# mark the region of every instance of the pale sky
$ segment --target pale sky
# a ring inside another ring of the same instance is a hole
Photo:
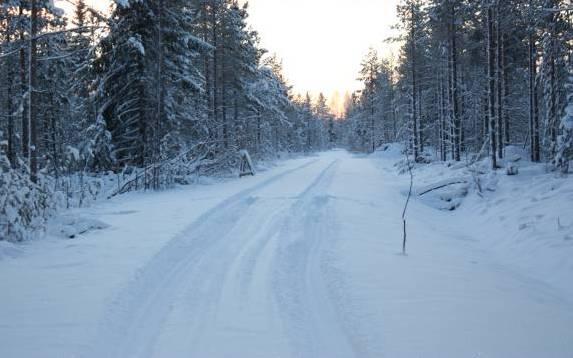
[[[360,85],[356,80],[362,58],[372,46],[380,51],[382,56],[390,55],[392,50],[382,41],[393,34],[391,28],[396,22],[396,6],[399,0],[250,0],[249,21],[253,28],[259,32],[263,47],[282,58],[286,75],[295,92],[304,93],[308,91],[314,94],[323,93],[329,97],[336,91],[342,93],[359,89]],[[89,4],[100,9],[106,9],[110,0],[86,0]]]
[[[382,56],[390,55],[392,51],[383,41],[394,33],[391,28],[396,22],[396,7],[399,0],[250,0],[250,23],[260,34],[263,46],[283,59],[286,75],[296,92],[303,93],[309,91],[315,94],[321,92],[329,96],[336,91],[342,93],[359,89],[360,85],[356,80],[362,59],[370,47],[374,47],[380,51]]]

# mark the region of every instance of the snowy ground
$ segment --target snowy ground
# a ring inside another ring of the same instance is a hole
[[[395,175],[394,156],[355,156],[339,150],[311,158],[291,160],[256,177],[153,194],[131,194],[68,215],[94,224],[95,229],[70,240],[56,238],[0,247],[0,357],[458,357],[573,357],[573,230],[570,182],[532,192],[526,176],[512,178],[525,188],[516,203],[509,185],[500,184],[498,193],[482,199],[471,195],[455,213],[440,211],[417,199],[410,207],[408,256],[401,255],[401,211],[408,178]],[[553,222],[555,212],[561,213],[560,226]],[[427,181],[436,172],[420,176]]]

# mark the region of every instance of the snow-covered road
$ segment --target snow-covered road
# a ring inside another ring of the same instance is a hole
[[[292,160],[253,178],[162,193],[129,195],[78,213],[105,221],[111,228],[71,241],[52,239],[30,243],[12,258],[0,259],[0,357],[420,357],[573,357],[573,300],[556,289],[505,267],[493,259],[481,243],[479,228],[467,226],[472,222],[453,222],[450,215],[413,202],[409,216],[409,256],[401,255],[401,214],[407,182],[393,173],[391,162],[334,151],[316,157]]]

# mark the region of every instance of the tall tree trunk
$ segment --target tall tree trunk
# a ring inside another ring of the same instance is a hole
[[[239,117],[238,92],[236,88],[233,91],[233,121],[234,133],[234,137],[238,146],[241,147],[238,149],[244,148],[243,139],[242,131],[240,130]]]
[[[21,147],[22,155],[25,159],[29,158],[29,138],[30,132],[29,127],[28,108],[27,104],[29,100],[28,87],[26,76],[28,69],[27,68],[25,48],[23,45],[25,40],[24,17],[24,8],[21,2],[19,6],[20,38],[21,46],[19,52],[19,66],[20,74],[21,96]]]
[[[537,85],[537,57],[535,39],[533,33],[530,33],[528,41],[529,43],[529,113],[530,135],[530,140],[531,160],[534,162],[540,162],[539,117]]]
[[[416,161],[419,155],[418,150],[419,150],[418,141],[419,136],[418,131],[417,103],[418,99],[417,97],[418,93],[417,79],[416,46],[416,23],[415,10],[412,4],[411,11],[411,19],[410,38],[411,44],[410,48],[411,52],[411,65],[412,87],[412,105],[411,109],[412,117],[412,123],[413,131],[412,136],[413,142],[414,160]]]
[[[256,142],[256,146],[257,154],[261,155],[262,139],[262,116],[259,108],[257,110],[256,118],[257,122]]]
[[[15,131],[14,128],[14,117],[12,111],[12,103],[11,78],[13,74],[11,70],[9,70],[8,75],[9,80],[5,107],[6,105],[6,112],[8,117],[7,134],[8,147],[7,148],[7,156],[13,168],[16,164],[16,158],[14,138]]]
[[[451,24],[449,21],[447,26],[448,30],[448,36],[447,51],[448,51],[446,56],[448,81],[448,90],[447,88],[448,99],[447,103],[448,107],[448,113],[447,111],[448,118],[447,122],[448,138],[448,147],[449,145],[451,159],[454,160],[455,158],[455,133],[453,99],[453,71],[451,57],[451,38],[449,34],[451,33]]]
[[[456,11],[455,6],[452,2],[451,9],[450,41],[451,45],[450,53],[451,59],[452,92],[453,124],[453,135],[454,161],[461,161],[461,133],[462,129],[459,106],[458,70],[457,55],[457,50],[456,27],[455,21],[456,17]]]
[[[502,33],[501,24],[500,5],[499,1],[496,1],[496,22],[495,26],[496,42],[496,96],[497,94],[496,103],[497,104],[496,111],[496,131],[498,147],[497,152],[498,158],[503,158],[503,110],[503,88],[502,84],[503,80],[503,64],[502,57],[503,59],[502,46]]]
[[[37,140],[38,136],[37,127],[37,61],[37,41],[36,37],[38,30],[38,10],[36,0],[31,0],[31,16],[29,58],[29,93],[28,110],[30,135],[29,152],[30,178],[35,183],[37,182],[38,162],[38,152],[39,150]]]
[[[511,140],[510,129],[510,122],[509,113],[507,109],[507,105],[510,93],[509,82],[509,73],[507,57],[507,35],[503,32],[501,42],[502,40],[502,69],[503,73],[502,77],[503,97],[502,106],[503,106],[502,110],[504,134],[504,147],[510,144]]]
[[[422,108],[423,108],[422,101],[422,96],[421,91],[419,88],[418,101],[418,129],[419,139],[418,137],[419,149],[420,153],[424,153],[424,118]]]
[[[481,143],[479,144],[483,145],[487,142],[489,142],[489,77],[489,63],[486,63],[483,67],[483,75],[486,80],[482,91],[482,97],[481,102],[483,114],[482,118]],[[483,46],[483,50],[486,55],[486,61],[488,61],[489,46],[488,37],[488,23],[486,18],[483,29],[485,36],[485,40]],[[487,15],[487,9],[486,12]]]
[[[227,149],[229,148],[229,143],[231,139],[229,133],[229,126],[227,116],[227,81],[226,60],[226,53],[224,49],[224,45],[222,45],[221,56],[221,112],[223,124],[223,132],[224,148]],[[224,39],[222,42],[224,43]]]
[[[465,143],[466,137],[465,139],[464,120],[466,117],[466,112],[465,99],[462,93],[459,97],[459,134],[458,132],[459,138],[459,143],[460,159],[461,161],[461,156],[465,151]],[[459,71],[460,75],[459,76],[459,85],[463,90],[465,87],[465,80],[463,71]]]
[[[52,152],[51,157],[52,162],[54,169],[54,174],[57,180],[60,175],[60,150],[59,139],[60,137],[58,131],[58,120],[56,110],[57,107],[53,96],[50,96],[50,110],[45,114],[44,119],[44,123],[45,127],[44,136],[46,145],[45,149],[47,150],[48,146],[48,143],[50,143],[50,148]],[[52,89],[52,93],[55,93],[56,90],[55,85]]]
[[[395,91],[393,81],[390,87],[390,98],[391,106],[390,104],[391,109],[392,127],[393,134],[392,137],[392,141],[396,141],[397,137],[397,119],[396,112],[395,95]]]
[[[547,121],[549,136],[550,148],[550,157],[551,159],[555,158],[557,151],[557,140],[559,121],[557,104],[559,92],[557,77],[556,55],[557,49],[557,13],[550,13],[548,22],[549,28],[547,32],[548,39],[547,40],[549,43],[544,54],[544,60],[548,64],[549,76],[547,107]],[[555,7],[555,1],[550,1],[551,8]]]
[[[13,77],[14,75],[12,67],[12,62],[9,57],[8,60],[6,78],[7,78],[6,85],[7,84],[5,109],[8,121],[7,126],[7,156],[10,163],[13,168],[16,164],[16,158],[14,138],[14,129],[13,103],[12,94],[12,84],[14,81]],[[11,21],[9,16],[6,25],[7,32],[6,37],[6,43],[10,45],[11,39],[10,35],[11,27]]]
[[[205,101],[208,123],[213,121],[214,114],[212,110],[212,90],[211,67],[211,56],[205,54],[203,62],[203,71],[205,78]],[[202,25],[203,39],[206,43],[210,43],[209,30],[209,19],[208,10],[209,12],[208,0],[203,0],[202,7],[201,19]],[[213,133],[209,130],[210,139],[214,140]]]
[[[164,84],[163,77],[164,55],[163,33],[164,7],[164,0],[159,0],[157,11],[157,37],[156,41],[157,55],[156,83],[157,89],[157,105],[155,121],[153,159],[154,164],[153,183],[153,189],[158,190],[160,186],[160,167],[158,164],[161,159],[161,149],[162,127],[164,108]]]
[[[370,118],[371,146],[371,152],[374,153],[376,149],[376,142],[375,144],[376,139],[376,135],[375,130],[376,132],[375,125],[375,107],[374,100],[372,97],[370,101],[371,102],[370,107]]]
[[[451,124],[451,110],[450,106],[451,80],[450,71],[449,58],[447,55],[446,58],[443,62],[442,92],[443,117],[443,131],[444,161],[446,161],[448,156],[448,151],[450,147],[451,137],[451,130],[450,132]]]
[[[212,80],[212,108],[214,124],[215,128],[220,128],[219,117],[218,112],[219,114],[219,76],[218,59],[220,55],[220,50],[218,42],[218,28],[217,24],[218,10],[217,6],[219,6],[212,1],[211,18],[211,22],[212,42],[212,46],[214,47],[212,59],[212,74],[211,72]],[[216,137],[218,141],[220,138],[220,129],[216,129]]]
[[[558,131],[557,106],[557,97],[558,95],[555,56],[550,55],[549,63],[550,69],[550,87],[549,110],[548,116],[549,122],[549,131],[551,147],[551,158],[555,157],[557,150],[557,135]]]
[[[489,140],[489,80],[485,83],[486,85],[483,91],[482,99],[483,115],[482,120],[483,118],[482,125],[482,144]],[[485,66],[486,70],[485,78],[489,75],[487,70],[488,66]]]
[[[497,154],[496,156],[497,148],[496,128],[495,93],[495,51],[496,49],[494,37],[494,20],[493,5],[489,3],[487,11],[487,19],[488,29],[487,33],[488,43],[488,78],[489,84],[488,93],[489,101],[488,105],[489,109],[489,127],[490,153],[493,170],[497,169]]]
[[[440,118],[439,132],[440,148],[440,155],[442,161],[447,161],[446,132],[446,94],[444,80],[444,76],[443,65],[440,73],[439,84],[439,96]]]

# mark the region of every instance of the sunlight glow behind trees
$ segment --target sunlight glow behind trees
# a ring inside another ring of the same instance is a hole
[[[250,25],[260,34],[262,45],[271,53],[276,53],[283,61],[285,74],[295,92],[303,94],[309,91],[314,98],[322,91],[329,99],[329,104],[335,113],[340,113],[343,107],[345,93],[360,89],[360,82],[356,80],[362,59],[370,46],[376,48],[383,57],[397,55],[391,45],[384,43],[385,39],[395,34],[391,28],[396,21],[396,6],[399,0],[288,0],[249,0]],[[110,0],[86,0],[86,4],[104,12],[109,6]],[[68,11],[72,8],[67,1],[59,0],[57,4]]]
[[[309,91],[314,94],[323,92],[331,97],[337,91],[342,94],[359,89],[361,84],[356,80],[362,59],[370,46],[379,50],[382,56],[389,56],[393,52],[388,44],[382,42],[394,34],[391,28],[396,23],[396,10],[397,0],[334,0],[250,0],[250,22],[260,34],[263,46],[283,58],[286,75],[294,87],[295,91],[303,93]]]

